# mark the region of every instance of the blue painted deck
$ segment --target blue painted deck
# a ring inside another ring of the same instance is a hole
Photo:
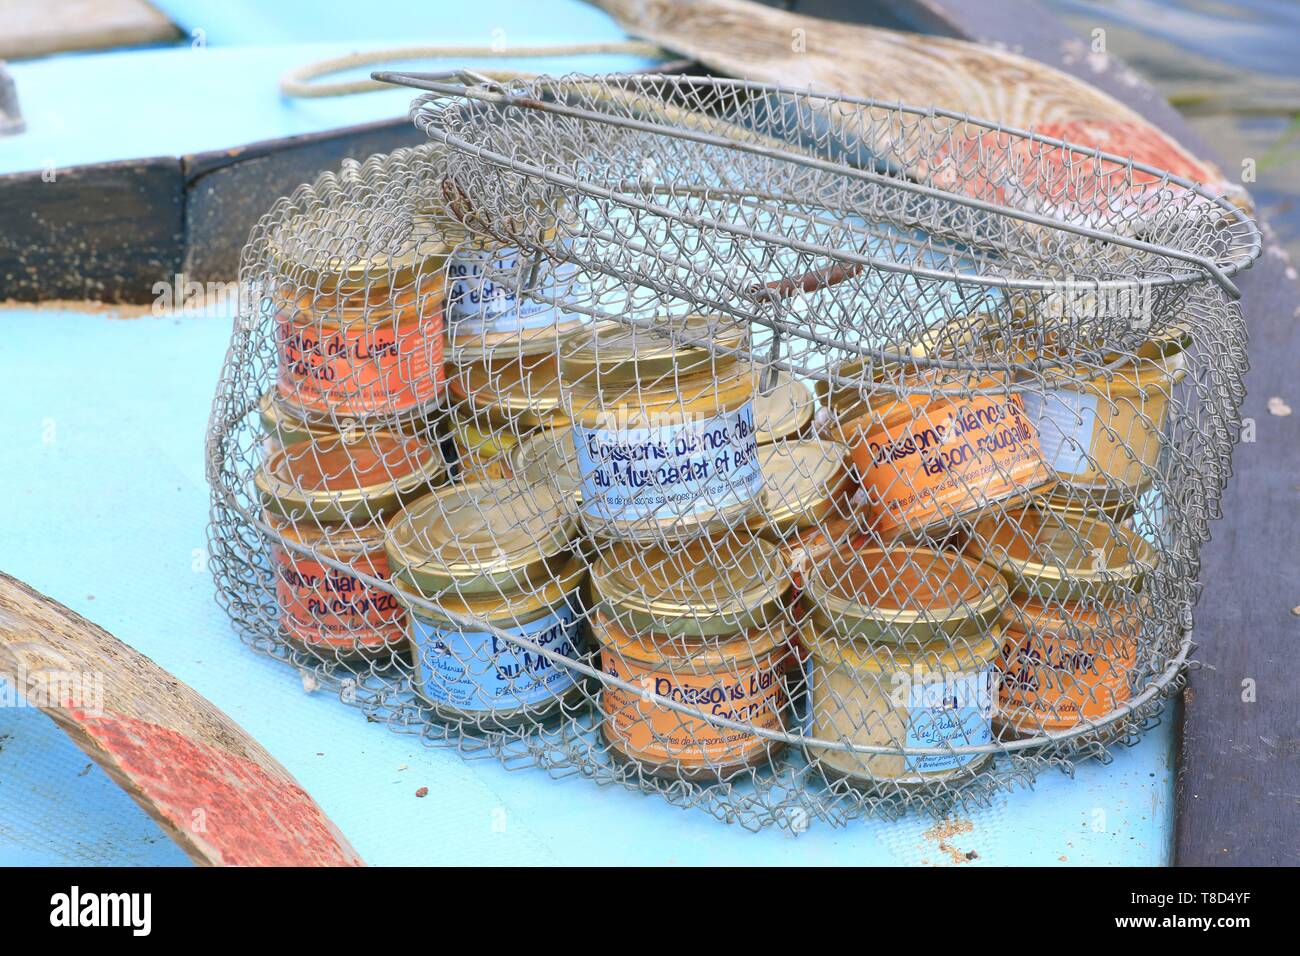
[[[270,4],[200,3],[193,0],[157,3],[190,36],[199,29],[204,47],[194,48],[194,38],[174,47],[89,54],[75,53],[10,64],[28,132],[4,140],[0,155],[0,174],[144,157],[182,155],[232,147],[256,141],[405,116],[413,91],[400,90],[337,98],[289,100],[279,95],[278,78],[290,68],[363,50],[436,44],[518,47],[626,39],[606,14],[578,0],[489,0],[404,3],[393,0],[370,0],[360,18],[355,3],[296,1]],[[534,72],[599,72],[643,69],[658,62],[620,54],[555,59],[468,59],[395,62],[394,67],[430,70],[462,66],[513,68]],[[368,75],[370,67],[323,79],[331,81]]]
[[[359,711],[321,693],[307,694],[294,671],[243,647],[213,600],[213,585],[203,563],[208,494],[204,479],[203,434],[230,327],[228,315],[115,318],[54,310],[0,309],[0,372],[7,385],[5,414],[0,417],[0,491],[8,505],[0,530],[0,567],[105,627],[195,688],[236,719],[295,775],[371,864],[514,863],[692,863],[1161,864],[1169,861],[1173,788],[1172,731],[1168,723],[1108,766],[1085,765],[1073,781],[1055,772],[1040,779],[1035,792],[1018,790],[942,834],[927,817],[860,822],[841,830],[817,823],[798,838],[771,832],[753,834],[639,794],[574,780],[558,782],[537,771],[507,772],[497,763],[434,750],[365,720]],[[87,762],[42,715],[0,707],[0,771],[0,862],[176,862],[178,853],[143,814],[95,769],[79,777]]]
[[[928,817],[857,823],[840,831],[818,823],[797,839],[773,832],[752,834],[638,794],[457,757],[391,733],[324,693],[307,694],[294,672],[243,647],[214,602],[204,563],[208,499],[203,462],[203,433],[230,327],[227,314],[115,320],[102,313],[0,308],[0,370],[8,397],[0,423],[0,493],[9,505],[0,528],[0,567],[102,625],[188,683],[235,718],[294,774],[371,864],[496,863],[913,863],[1160,864],[1169,861],[1173,786],[1172,730],[1168,723],[1109,766],[1083,766],[1073,781],[1055,773],[1040,779],[1036,791],[1002,795],[995,806],[939,831]],[[362,19],[351,0],[213,4],[190,0],[160,0],[187,36],[200,29],[205,46],[72,55],[11,64],[30,132],[3,142],[0,173],[155,155],[173,156],[405,115],[410,91],[311,101],[287,101],[278,94],[277,79],[289,67],[362,49],[429,43],[524,45],[617,39],[623,35],[604,14],[579,0],[441,0],[423,3],[371,0]],[[0,864],[175,863],[185,859],[149,818],[43,716],[35,711],[0,707]],[[555,72],[637,69],[651,64],[628,56],[468,63]]]

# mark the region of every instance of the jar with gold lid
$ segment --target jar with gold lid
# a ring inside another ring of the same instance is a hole
[[[631,327],[603,328],[574,341],[561,356],[562,391],[583,479],[582,506],[584,526],[591,532],[609,538],[651,542],[740,526],[762,503],[763,487],[753,410],[754,375],[752,363],[739,357],[749,332],[731,320],[696,316],[670,320],[653,328]]]
[[[774,544],[742,533],[697,539],[676,547],[640,546],[627,542],[610,543],[592,569],[592,591],[596,606],[592,625],[604,672],[641,689],[641,693],[606,684],[601,695],[602,734],[614,752],[654,775],[692,779],[726,779],[747,768],[768,762],[783,743],[750,730],[783,731],[786,702],[785,673],[792,651],[793,626],[788,610],[790,578]],[[708,715],[698,717],[658,702],[660,697]],[[743,724],[742,729],[713,723],[711,717]]]
[[[578,672],[566,666],[564,660],[586,660],[585,623],[581,597],[587,566],[573,550],[576,522],[572,507],[542,486],[521,493],[517,485],[505,480],[486,480],[442,489],[410,505],[390,528],[386,548],[394,579],[408,611],[414,688],[441,719],[496,730],[540,720],[583,698]]]
[[[998,569],[1011,584],[1013,599],[1004,616],[1005,636],[1001,650],[1002,685],[999,723],[1007,736],[1034,736],[1044,732],[1069,730],[1104,717],[1131,699],[1141,639],[1143,584],[1156,563],[1156,550],[1131,529],[1116,526],[1112,521],[1030,507],[1002,514],[990,513],[967,531],[967,553]]]
[[[569,426],[538,431],[519,443],[511,455],[511,468],[513,476],[526,486],[539,482],[550,483],[559,495],[573,501],[580,511],[582,500],[582,477],[577,454]]]
[[[359,574],[386,581],[390,571],[384,547],[385,526],[405,501],[419,496],[444,478],[444,462],[437,448],[397,433],[371,432],[307,439],[272,453],[253,477],[266,520],[277,536],[270,547],[282,630],[290,641],[321,656],[382,658],[403,648],[405,614],[390,593],[362,579]]]
[[[770,369],[756,372],[753,403],[757,443],[760,447],[781,441],[801,438],[808,433],[817,408],[817,401],[812,391],[807,385],[784,370]]]
[[[564,303],[582,294],[579,270],[575,264],[503,244],[487,236],[469,235],[455,245],[447,261],[446,309],[451,359],[458,363],[478,360],[487,355],[511,351],[516,354],[553,352],[560,337],[580,329],[587,320],[583,314],[566,310]]]
[[[925,548],[899,547],[840,550],[808,571],[803,591],[810,607],[802,635],[808,651],[809,735],[822,740],[887,751],[870,753],[808,745],[808,756],[827,777],[866,787],[927,785],[971,775],[990,759],[990,753],[958,752],[955,748],[987,746],[992,742],[1000,619],[1008,599],[1007,587],[995,570],[956,554]],[[935,750],[933,754],[907,753],[903,750]]]
[[[827,555],[835,543],[857,528],[851,497],[855,486],[849,471],[848,448],[841,443],[814,438],[800,440],[775,442],[761,447],[758,453],[766,490],[764,508],[750,519],[750,527],[759,535],[780,547],[797,586],[809,566]]]
[[[1023,500],[1055,479],[1041,453],[1037,432],[1005,375],[977,373],[941,367],[907,364],[907,357],[922,361],[933,354],[943,359],[949,352],[922,343],[891,345],[884,350],[899,357],[884,362],[869,356],[840,364],[833,369],[838,378],[861,379],[860,386],[822,384],[821,392],[828,411],[822,433],[848,443],[857,474],[867,494],[872,529],[884,539],[929,537],[963,517],[996,503]]]
[[[997,378],[928,372],[905,378],[897,392],[879,391],[866,400],[864,414],[843,426],[857,469],[868,495],[873,527],[885,533],[903,530],[915,533],[988,507],[992,503],[1020,499],[1053,480],[1052,475],[1042,457],[1035,430],[1017,395],[999,390]]]
[[[1022,373],[1019,380],[1035,385],[1020,392],[1026,413],[1038,433],[1044,456],[1060,482],[1083,488],[1110,487],[1135,498],[1141,486],[1149,482],[1165,444],[1164,433],[1174,389],[1187,373],[1180,337],[1167,341],[1151,341],[1137,351],[1131,360],[1100,372],[1095,366],[1059,368],[1038,373]],[[1109,366],[1121,359],[1113,354],[1101,357]]]
[[[319,418],[308,416],[279,399],[276,389],[270,389],[261,396],[258,406],[258,419],[264,437],[263,450],[268,456],[276,451],[310,439],[319,442],[344,434],[365,430],[398,432],[431,445],[441,445],[447,427],[447,417],[444,409],[437,407],[431,410],[419,410],[416,414],[361,417],[354,416]]]
[[[443,381],[443,270],[448,250],[440,237],[418,218],[397,227],[371,220],[377,213],[356,214],[345,222],[340,211],[318,210],[287,221],[269,246],[273,270],[269,279],[278,347],[278,400],[308,416],[362,416],[405,413],[431,407],[440,400]]]
[[[519,353],[503,347],[484,355],[480,360],[450,367],[449,392],[456,401],[452,416],[452,432],[459,458],[457,475],[464,480],[509,476],[511,472],[510,458],[513,450],[525,436],[539,430],[566,426],[567,420],[561,402],[556,353],[537,354]]]

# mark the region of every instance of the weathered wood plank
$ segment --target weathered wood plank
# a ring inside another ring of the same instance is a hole
[[[107,302],[147,302],[153,299],[152,284],[175,273],[181,266],[184,237],[184,183],[179,159],[164,157],[0,175],[0,205],[4,210],[4,227],[0,231],[0,300],[38,301],[56,299],[89,299]]]
[[[186,231],[184,271],[188,280],[201,282],[229,280],[237,273],[240,251],[254,223],[279,198],[328,169],[337,169],[345,158],[363,159],[371,154],[424,143],[426,138],[404,118],[390,121],[354,126],[332,131],[261,142],[231,149],[187,156],[182,159],[186,183]]]
[[[213,704],[103,629],[7,575],[0,573],[0,672],[29,704],[42,709],[198,863],[213,865],[361,865],[360,857],[325,814],[277,761]]]
[[[144,0],[5,0],[2,11],[4,32],[0,32],[0,59],[19,59],[66,51],[99,49],[164,42],[176,39],[181,34],[165,15]]]

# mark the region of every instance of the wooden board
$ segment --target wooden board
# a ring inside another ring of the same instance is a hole
[[[162,157],[0,176],[0,205],[4,210],[4,228],[0,230],[0,300],[34,301],[64,299],[88,299],[107,302],[148,302],[154,298],[153,283],[173,276],[181,267],[184,238],[183,201],[184,187],[180,159]]]
[[[0,59],[21,59],[74,50],[98,49],[172,41],[179,37],[179,32],[167,17],[144,0],[1,0],[0,5]]]
[[[361,858],[324,813],[278,762],[210,702],[98,626],[0,572],[0,672],[30,703],[46,713],[159,823],[195,862],[212,865],[361,865]]]
[[[183,157],[187,230],[183,269],[188,279],[200,282],[231,279],[237,272],[240,252],[254,223],[282,196],[328,169],[337,169],[345,158],[363,159],[371,154],[424,143],[427,138],[404,119],[362,125],[323,133],[299,136]]]
[[[766,7],[748,0],[594,0],[632,35],[694,59],[721,74],[909,104],[943,108],[1125,156],[1207,185],[1215,191],[1244,195],[1211,164],[1197,157],[1125,104],[1077,78],[1016,53],[941,36],[924,35],[825,20]],[[941,0],[899,4],[940,20]],[[950,148],[959,152],[967,146],[956,135]],[[959,188],[967,184],[939,180],[939,184]],[[996,5],[982,5],[991,14]],[[853,15],[837,6],[841,16]]]

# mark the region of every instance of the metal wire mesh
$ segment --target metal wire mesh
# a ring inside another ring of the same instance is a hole
[[[1188,667],[1199,558],[1228,476],[1247,359],[1231,277],[1259,254],[1258,231],[1235,207],[1156,170],[952,115],[715,79],[637,76],[545,78],[504,86],[467,75],[400,78],[428,90],[411,109],[431,144],[351,164],[278,202],[253,231],[242,262],[243,295],[208,434],[212,563],[220,599],[243,636],[398,730],[505,762],[650,791],[754,829],[922,808],[940,814],[1139,739]]]

